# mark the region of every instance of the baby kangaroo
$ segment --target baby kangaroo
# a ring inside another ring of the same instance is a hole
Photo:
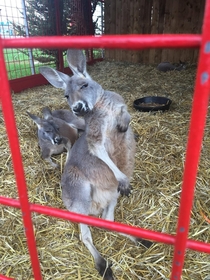
[[[36,124],[38,128],[38,141],[41,151],[42,157],[47,161],[54,167],[58,167],[58,165],[52,161],[51,156],[54,154],[61,154],[66,149],[64,144],[62,142],[62,137],[68,138],[71,145],[72,146],[78,137],[77,124],[80,130],[84,129],[84,120],[77,117],[73,115],[72,119],[74,123],[74,126],[70,126],[68,123],[61,119],[53,117],[52,113],[48,107],[43,108],[43,113],[44,119],[40,118],[28,112],[27,113],[32,119]],[[63,110],[56,110],[61,112]],[[67,111],[66,114],[68,116]]]
[[[134,135],[130,126],[130,116],[128,112],[123,98],[117,93],[105,90],[96,82],[90,77],[86,70],[86,58],[81,50],[77,50],[69,49],[67,53],[67,59],[69,66],[73,73],[72,77],[48,67],[41,67],[40,72],[52,85],[58,88],[62,88],[68,103],[74,114],[85,117],[85,130],[75,143],[68,155],[61,181],[62,189],[62,199],[67,209],[80,214],[101,216],[104,219],[114,221],[114,211],[119,195],[129,195],[131,190],[130,181],[134,168],[135,146],[135,142]],[[91,233],[89,227],[84,224],[80,224],[81,236],[83,242],[93,256],[96,268],[104,280],[112,280],[114,279],[111,267],[100,254],[93,244]],[[148,241],[141,240],[144,245],[149,247],[152,243]],[[135,242],[139,240],[135,237],[127,236]]]

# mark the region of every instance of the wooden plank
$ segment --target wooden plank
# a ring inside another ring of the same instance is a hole
[[[115,12],[116,12],[115,16],[116,20],[115,29],[115,34],[122,34],[122,19],[123,21],[122,17],[123,13],[122,12],[123,7],[122,6],[122,0],[115,0],[116,2],[116,8]],[[118,62],[119,61],[122,59],[122,51],[123,50],[119,49],[115,51],[115,58]]]
[[[152,34],[156,34],[158,33],[159,19],[159,2],[162,0],[153,0],[152,6],[151,25],[151,32]]]
[[[153,1],[152,14],[152,20],[151,33],[154,34],[163,34],[164,32],[165,16],[165,12],[166,0],[155,0]],[[160,63],[162,60],[162,49],[152,49],[150,50],[149,63]]]
[[[169,35],[171,32],[171,24],[172,18],[171,14],[173,10],[173,6],[174,0],[166,0],[165,5],[165,21],[163,33],[166,34],[168,33]],[[161,61],[168,61],[170,60],[169,49],[164,49],[163,48],[162,53]]]
[[[130,22],[128,30],[128,34],[133,34],[134,32],[133,26],[134,24],[134,6],[135,6],[134,4],[135,0],[130,0],[130,8],[129,12],[130,16],[129,19],[130,17]],[[133,51],[129,50],[127,50],[126,55],[127,53],[126,57],[126,61],[132,62],[133,58]]]
[[[122,30],[122,34],[129,34],[130,24],[130,1],[124,0],[122,2],[122,24],[121,26]],[[121,61],[127,61],[127,56],[129,51],[127,50],[122,50],[121,53]]]
[[[179,0],[179,14],[177,18],[177,23],[176,28],[178,33],[192,33],[192,22],[193,18],[192,16],[193,8],[192,1],[195,1],[193,0],[188,0],[190,1],[184,0]],[[179,60],[184,61],[188,61],[192,60],[189,58],[192,56],[193,52],[192,50],[188,49],[183,49],[179,51],[177,51],[175,52],[174,61],[179,62]],[[185,15],[184,17],[182,16]]]
[[[165,17],[166,9],[165,11],[166,7],[166,0],[159,0],[159,11],[158,24],[158,28],[157,32],[160,34],[163,34],[164,32]]]
[[[199,2],[197,1],[196,0],[194,4],[193,15],[193,19],[194,19],[192,27],[192,33],[197,34],[201,34],[202,32],[202,26],[204,15],[205,4],[205,0],[203,0]],[[193,49],[192,61],[190,62],[194,63],[197,63],[198,59],[199,51],[200,50],[196,49],[194,51]],[[196,21],[197,19],[197,23]]]
[[[174,0],[170,2],[171,7],[169,11],[170,15],[169,19],[167,21],[167,11],[166,14],[165,33],[190,33],[194,34],[200,32],[195,32],[200,30],[202,25],[202,20],[204,9],[205,1],[189,0]],[[180,60],[192,63],[192,62],[196,62],[197,58],[198,50],[192,49],[182,49],[176,50],[178,49],[171,50],[167,49],[162,51],[162,60],[166,60],[176,64]],[[168,0],[167,1],[166,9],[169,3]],[[172,21],[171,19],[173,13],[174,17]]]
[[[116,22],[116,0],[114,0],[110,2],[110,32],[111,36],[112,34],[116,34],[116,30],[115,26]],[[110,50],[109,53],[109,59],[115,59],[115,52],[117,51],[113,50]]]
[[[136,8],[136,10],[138,13],[138,17],[135,22],[136,28],[136,33],[143,34],[145,34],[145,28],[146,24],[145,19],[146,18],[145,15],[146,8],[145,4],[145,0],[139,0],[138,5]],[[147,52],[147,50],[140,50],[139,52],[135,51],[135,55],[134,57],[135,61],[133,62],[139,62],[143,63],[145,56]]]
[[[151,12],[151,34],[158,34],[159,14],[159,1],[161,0],[153,0]],[[149,59],[148,63],[153,63],[157,60],[158,50],[156,49],[152,49],[150,50]]]
[[[144,0],[144,6],[143,23],[144,21],[143,30],[143,34],[151,34],[151,12],[152,8],[153,0]],[[149,62],[150,53],[150,49],[146,49],[148,50],[144,50],[142,54],[143,55],[141,61],[144,63],[148,64]]]
[[[171,33],[175,34],[178,33],[183,33],[183,29],[185,18],[187,18],[187,14],[186,16],[182,16],[184,15],[183,11],[187,12],[185,9],[185,0],[176,0],[173,6],[173,10],[171,12],[174,16],[171,27]],[[174,50],[170,50],[170,52],[168,52],[170,55],[170,62],[174,63],[178,63],[180,61],[182,53],[183,53],[184,49],[179,50],[175,49]],[[181,1],[182,3],[179,2]]]
[[[160,0],[159,3],[159,11],[158,24],[159,22],[158,27],[158,31],[157,29],[158,34],[162,34],[166,33],[164,31],[165,19],[166,9],[165,11],[166,7],[166,0]],[[160,49],[156,51],[156,58],[154,62],[159,63],[162,61],[162,55],[163,49]]]
[[[109,34],[111,33],[110,26],[110,21],[111,5],[111,0],[106,0],[104,4],[104,23],[105,21],[104,32],[105,34]]]
[[[138,0],[140,1],[135,0],[133,3],[133,34],[142,34],[142,23],[141,10],[142,2],[144,2],[144,0]],[[132,51],[132,62],[134,63],[139,62],[139,58],[140,52],[138,51]]]
[[[111,0],[106,0],[104,4],[104,32],[106,35],[109,34],[111,34],[110,21],[111,21],[110,17],[111,9]],[[109,59],[110,53],[111,52],[107,49],[105,49],[104,54],[105,54],[105,58],[108,59]]]
[[[196,29],[200,31],[201,27],[202,21],[199,22],[199,15],[198,10],[199,12],[198,6],[200,6],[201,6],[201,1],[198,5],[198,1],[194,0],[179,0],[179,9],[178,14],[176,18],[176,29],[178,33],[199,33],[194,31],[196,30]],[[174,56],[173,58],[174,62],[178,62],[179,60],[187,62],[192,62],[194,59],[194,54],[195,50],[191,49],[181,49],[183,50],[178,50],[174,52]]]

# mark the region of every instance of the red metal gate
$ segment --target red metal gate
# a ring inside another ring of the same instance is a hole
[[[0,75],[1,83],[0,98],[8,136],[9,140],[17,186],[19,195],[19,200],[12,199],[1,196],[0,201],[1,204],[21,209],[26,237],[34,275],[34,279],[38,280],[42,279],[31,217],[32,212],[39,213],[65,219],[76,223],[80,222],[95,226],[117,231],[163,243],[174,245],[174,254],[171,275],[171,279],[176,280],[181,279],[182,270],[184,263],[186,248],[210,254],[210,244],[188,239],[189,225],[199,160],[206,119],[209,99],[210,81],[210,0],[206,0],[206,5],[203,26],[203,30],[201,35],[140,35],[106,36],[94,37],[90,36],[54,37],[41,37],[5,39],[0,39]],[[168,47],[187,48],[195,47],[200,48],[200,54],[194,93],[187,147],[186,158],[184,171],[177,230],[176,235],[165,234],[119,223],[107,221],[101,219],[89,217],[50,207],[46,207],[36,204],[31,204],[28,199],[27,190],[17,132],[6,69],[3,53],[3,50],[7,48],[35,48],[112,48],[127,49],[162,48]],[[1,275],[0,275],[0,279],[12,279]]]

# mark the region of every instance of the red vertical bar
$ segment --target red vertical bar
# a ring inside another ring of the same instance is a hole
[[[210,0],[207,0],[205,10],[203,27],[202,40],[200,51],[198,67],[193,101],[187,148],[186,155],[186,159],[183,177],[183,181],[181,197],[177,230],[174,253],[171,280],[178,280],[181,278],[182,270],[184,262],[187,238],[188,236],[191,212],[194,195],[198,165],[199,161],[202,142],[206,120],[209,99],[210,83],[210,32],[209,34],[210,26]]]
[[[33,270],[35,279],[40,280],[42,279],[38,257],[37,251],[33,229],[33,225],[30,211],[26,185],[23,167],[18,138],[17,130],[15,120],[9,85],[4,58],[2,40],[0,37],[0,78],[1,82],[0,93],[0,98],[2,105],[2,109],[6,128],[9,141],[12,158],[14,171],[16,177],[16,181],[19,195],[25,232]]]

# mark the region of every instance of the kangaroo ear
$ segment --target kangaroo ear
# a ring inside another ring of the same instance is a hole
[[[42,119],[39,118],[39,117],[32,114],[27,111],[26,112],[29,116],[36,124],[38,127],[39,128],[40,128],[42,123]]]
[[[52,117],[52,113],[49,107],[44,107],[42,111],[42,112],[44,119],[48,119]]]
[[[69,81],[70,77],[67,75],[63,73],[52,68],[43,66],[39,68],[40,73],[46,78],[51,85],[57,88],[66,89],[67,83]]]
[[[70,69],[72,70],[73,74],[77,75],[78,76],[87,78],[91,79],[91,78],[87,72],[86,69],[86,58],[82,50],[74,49],[68,49],[67,52],[67,61]]]

